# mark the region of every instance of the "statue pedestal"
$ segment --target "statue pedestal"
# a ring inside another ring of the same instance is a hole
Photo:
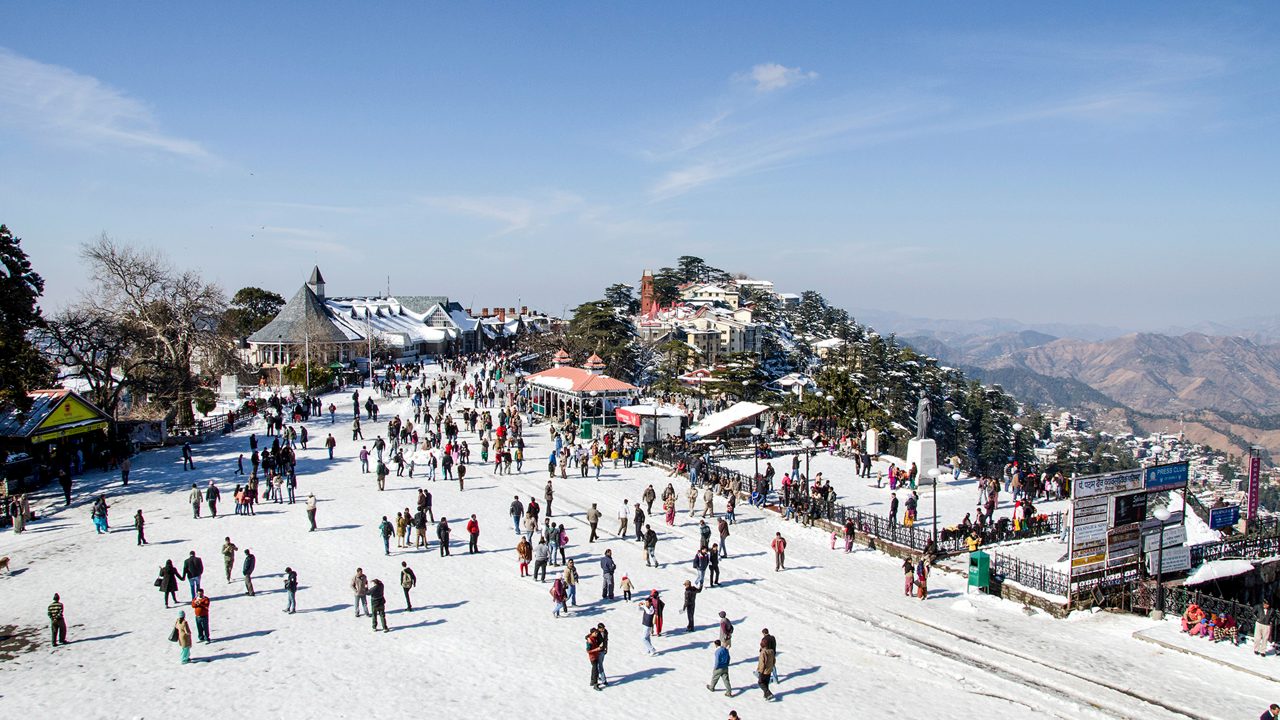
[[[933,479],[929,477],[929,470],[938,468],[936,442],[931,439],[913,439],[908,442],[907,454],[905,459],[908,467],[914,462],[917,468],[917,486],[932,484]]]
[[[878,430],[871,428],[865,432],[865,446],[867,454],[873,456],[873,457],[879,455],[878,440]]]

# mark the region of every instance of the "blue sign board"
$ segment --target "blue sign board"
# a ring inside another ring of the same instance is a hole
[[[1239,522],[1240,512],[1239,504],[1215,508],[1211,508],[1209,512],[1209,527],[1214,530],[1235,525]]]
[[[1162,465],[1146,468],[1144,474],[1144,489],[1149,492],[1174,489],[1181,489],[1187,487],[1189,476],[1189,467],[1187,461],[1173,464]]]

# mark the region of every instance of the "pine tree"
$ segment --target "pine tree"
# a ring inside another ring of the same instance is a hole
[[[52,372],[48,363],[32,342],[31,333],[44,325],[38,301],[44,290],[43,278],[33,270],[28,257],[21,247],[21,240],[13,235],[5,225],[0,224],[0,262],[3,266],[3,275],[0,279],[0,405],[25,409],[30,405],[28,392],[52,381]]]

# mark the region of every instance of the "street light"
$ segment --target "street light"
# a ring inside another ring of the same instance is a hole
[[[938,535],[937,531],[938,527],[937,503],[938,481],[941,473],[938,468],[931,468],[926,474],[931,478],[933,486],[933,503],[932,539],[936,545]]]
[[[759,477],[759,469],[758,465],[759,453],[759,438],[761,434],[761,429],[758,427],[752,427],[750,430],[750,434],[752,435],[754,448],[754,464],[755,470],[753,478],[753,484]]]
[[[826,394],[825,399],[829,405],[828,414],[830,421],[828,428],[828,433],[833,435],[835,431],[834,412],[834,396],[831,394]]]
[[[1159,544],[1157,556],[1157,582],[1156,605],[1151,614],[1151,620],[1163,620],[1164,616],[1163,556],[1163,543],[1165,523],[1170,519],[1171,513],[1166,506],[1160,506],[1153,511],[1153,515],[1160,521]]]
[[[1023,429],[1023,425],[1019,423],[1015,423],[1011,426],[1014,432],[1014,436],[1013,440],[1014,444],[1013,450],[1015,463],[1018,459],[1018,457],[1020,442],[1020,434]]]
[[[805,454],[805,480],[803,484],[804,491],[806,495],[809,493],[809,478],[810,472],[809,463],[811,451],[814,446],[812,439],[806,437],[802,442],[802,447]]]

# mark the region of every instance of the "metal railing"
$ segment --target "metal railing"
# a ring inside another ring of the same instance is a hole
[[[823,519],[843,525],[852,518],[856,530],[880,540],[902,546],[918,552],[926,552],[934,531],[918,526],[909,526],[855,506],[820,501],[810,503],[807,509],[809,517]],[[984,527],[980,533],[983,547],[1010,541],[1059,534],[1065,521],[1065,513],[1036,515],[1017,531],[1013,530],[1011,520],[1006,518]],[[750,475],[707,461],[698,481],[726,484],[734,491],[750,496],[756,488]],[[650,447],[647,457],[650,461],[673,468],[680,462],[690,463],[696,458],[686,450],[663,445]],[[965,533],[952,532],[940,527],[934,551],[940,555],[954,555],[968,550]]]
[[[1164,596],[1163,611],[1168,615],[1181,616],[1192,603],[1197,604],[1207,614],[1229,614],[1236,620],[1238,636],[1252,635],[1257,617],[1257,607],[1229,600],[1179,586],[1166,588]],[[1132,605],[1137,608],[1153,608],[1156,604],[1156,587],[1154,583],[1137,583],[1132,590]]]
[[[1013,581],[1025,587],[1047,593],[1065,597],[1069,595],[1070,581],[1067,574],[1040,564],[996,552],[991,554],[991,573],[1007,581]]]
[[[1259,559],[1280,555],[1280,530],[1271,530],[1265,533],[1245,535],[1208,543],[1204,543],[1190,546],[1191,567],[1195,567],[1206,561],[1227,558]]]

